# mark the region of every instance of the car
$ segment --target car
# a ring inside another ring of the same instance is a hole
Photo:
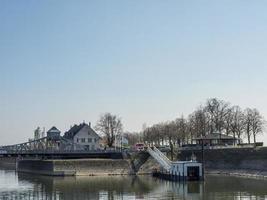
[[[134,146],[134,150],[139,151],[143,151],[145,148],[145,144],[143,143],[136,143]]]

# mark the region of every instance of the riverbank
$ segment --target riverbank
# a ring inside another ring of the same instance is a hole
[[[238,169],[240,170],[234,169],[206,169],[205,172],[206,175],[222,175],[238,177],[251,178],[258,179],[262,179],[267,180],[267,171],[249,170],[244,170]]]
[[[69,160],[20,160],[18,164],[17,171],[19,172],[23,172],[37,174],[53,176],[100,176],[123,175],[129,175],[131,167],[129,161],[124,159],[73,159]]]
[[[137,153],[139,154],[128,154],[124,155],[124,159],[105,159],[101,158],[89,159],[61,159],[41,160],[31,159],[20,160],[17,165],[17,169],[19,172],[23,172],[55,176],[106,176],[121,175],[140,174],[138,175],[151,174],[155,169],[159,170],[160,166],[153,158],[146,154]],[[231,149],[205,150],[204,155],[205,174],[216,174],[236,176],[251,178],[267,179],[267,148],[261,148],[253,149],[255,148],[237,149]],[[196,155],[198,161],[201,162],[201,151],[181,151],[179,157],[180,160],[188,160],[193,154]]]
[[[192,149],[190,150],[182,150],[179,152],[178,159],[181,160],[190,160],[193,154],[199,162],[202,162],[202,157],[203,159],[204,165],[206,172],[211,171],[219,173],[231,174],[236,175],[240,174],[240,176],[252,176],[250,177],[259,176],[266,176],[267,170],[267,147],[247,148],[237,148],[233,147],[233,148],[209,149],[204,149],[204,151]]]

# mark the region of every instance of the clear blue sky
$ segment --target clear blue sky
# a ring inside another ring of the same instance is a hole
[[[33,136],[33,130],[38,126],[49,128],[54,124],[63,132],[76,122],[91,121],[94,125],[100,114],[108,111],[121,116],[126,131],[140,131],[144,122],[148,125],[162,121],[174,119],[182,114],[187,115],[208,98],[216,97],[244,107],[257,107],[266,118],[267,115],[267,2],[244,0],[207,1],[145,0],[128,1],[104,0],[98,1],[76,0],[40,1],[32,0],[24,1],[16,0],[12,1],[4,0],[0,2],[0,126],[1,144],[10,144],[24,141]],[[263,139],[267,143],[267,135]]]

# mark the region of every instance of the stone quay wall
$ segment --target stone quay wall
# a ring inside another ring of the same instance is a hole
[[[55,160],[53,161],[54,165],[54,171],[75,172],[75,175],[125,175],[129,174],[130,169],[130,165],[129,161],[122,159],[78,159],[76,160]]]
[[[0,168],[11,169],[15,169],[16,167],[16,162],[17,158],[15,157],[0,157]]]
[[[247,173],[252,172],[250,173],[267,174],[267,147],[258,147],[256,148],[236,148],[214,149],[206,149],[203,151],[204,159],[204,166],[206,171],[219,172],[224,173],[224,172]],[[178,160],[190,160],[193,153],[199,162],[203,161],[202,160],[202,150],[181,150],[178,155]]]
[[[17,169],[19,172],[23,172],[55,176],[86,176],[109,175],[129,175],[131,167],[129,161],[122,159],[69,159],[67,160],[21,160],[18,162]]]

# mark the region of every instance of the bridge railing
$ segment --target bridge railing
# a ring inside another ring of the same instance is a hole
[[[162,159],[164,159],[164,161],[170,165],[171,165],[172,162],[168,159],[168,157],[158,149],[155,147],[153,147],[153,150],[159,154]]]
[[[121,151],[113,150],[103,150],[99,149],[101,150],[27,150],[14,150],[0,151],[0,154],[80,154],[97,153],[118,153]]]

